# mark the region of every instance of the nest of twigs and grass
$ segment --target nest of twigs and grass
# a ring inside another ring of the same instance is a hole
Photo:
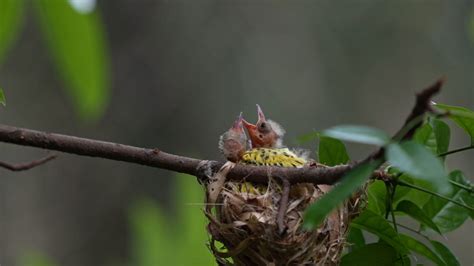
[[[209,247],[220,265],[338,265],[346,243],[346,238],[350,221],[359,211],[364,198],[363,193],[359,193],[334,210],[318,228],[310,231],[303,229],[303,216],[306,208],[319,199],[331,187],[304,183],[291,185],[285,213],[283,219],[284,231],[278,225],[278,215],[282,194],[282,186],[270,177],[270,182],[265,186],[260,185],[256,186],[246,182],[227,181],[224,186],[213,209],[209,208],[204,212],[209,219],[208,230],[210,237]]]

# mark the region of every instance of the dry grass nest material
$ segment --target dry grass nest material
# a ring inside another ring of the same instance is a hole
[[[358,193],[328,216],[324,222],[316,230],[307,231],[302,228],[304,210],[312,203],[316,201],[328,190],[329,186],[318,186],[311,184],[300,184],[292,185],[290,191],[287,211],[284,217],[285,230],[280,235],[277,224],[277,216],[281,195],[281,186],[273,180],[265,187],[260,186],[256,187],[248,183],[239,183],[228,181],[224,186],[213,209],[208,209],[205,213],[209,220],[208,229],[210,236],[209,246],[220,265],[338,265],[343,249],[346,245],[346,237],[350,220],[357,215],[364,197],[362,193]]]

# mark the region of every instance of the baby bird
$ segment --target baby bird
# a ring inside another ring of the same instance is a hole
[[[243,123],[247,130],[251,141],[252,148],[279,148],[283,147],[282,141],[285,131],[279,124],[271,120],[267,120],[260,106],[257,103],[257,108],[258,120],[255,125],[243,120]]]
[[[294,152],[283,146],[282,140],[285,133],[285,130],[277,123],[271,120],[267,120],[262,110],[258,104],[257,106],[258,121],[255,125],[243,120],[243,124],[247,129],[251,144],[252,149],[244,153],[242,158],[242,162],[249,164],[288,167],[303,167],[308,161],[304,158],[308,155],[296,155]]]
[[[248,148],[248,141],[243,126],[243,119],[242,112],[229,130],[222,134],[219,141],[219,148],[222,153],[227,160],[236,163],[240,161],[243,155]]]

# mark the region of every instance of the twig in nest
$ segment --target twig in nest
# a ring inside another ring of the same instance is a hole
[[[282,233],[283,235],[284,229],[285,231],[284,218],[285,214],[288,208],[288,204],[290,188],[290,183],[286,178],[282,178],[282,192],[278,210],[277,217],[277,223],[280,236]]]

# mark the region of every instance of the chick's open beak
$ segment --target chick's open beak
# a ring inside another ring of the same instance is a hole
[[[244,119],[242,120],[243,124],[243,125],[247,130],[252,131],[256,130],[256,125],[253,124],[249,122]]]

